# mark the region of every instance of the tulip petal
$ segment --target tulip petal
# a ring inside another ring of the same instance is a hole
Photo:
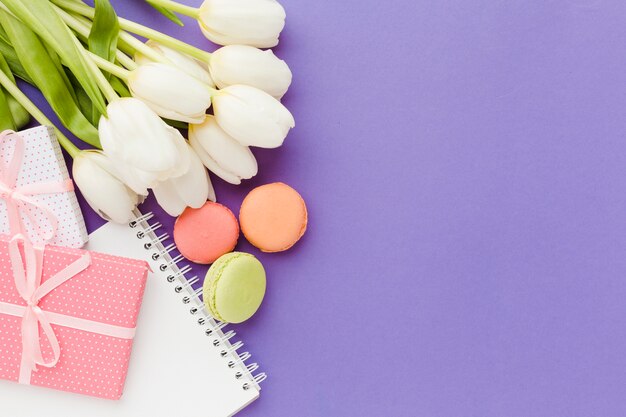
[[[163,118],[171,120],[190,124],[194,124],[201,123],[203,119],[206,112],[192,116],[186,115],[169,108],[162,107],[158,104],[153,102],[146,102],[147,105],[157,114]]]
[[[220,88],[224,88],[230,85],[242,84],[258,88],[279,99],[287,92],[292,80],[292,74],[286,62],[276,57],[271,50],[261,50],[254,47],[243,45],[230,45],[218,49],[213,53],[209,62],[209,68],[216,85]]]
[[[176,186],[169,181],[165,181],[152,188],[154,194],[160,206],[170,215],[174,217],[178,216],[183,212],[186,207],[185,202],[181,199],[176,190]]]
[[[186,204],[188,206],[194,208],[200,208],[205,204],[209,196],[209,180],[207,171],[202,162],[190,146],[187,144],[190,162],[190,166],[188,172],[178,178],[174,178],[168,181],[173,182],[176,186],[177,193]]]
[[[148,195],[148,189],[153,187],[161,181],[163,177],[158,173],[140,170],[130,166],[119,166],[118,168],[123,174],[123,181],[132,189],[140,195]]]
[[[170,132],[172,136],[172,139],[177,149],[178,157],[178,162],[174,169],[169,173],[169,177],[177,177],[182,175],[190,169],[190,165],[192,161],[191,158],[194,154],[190,151],[189,146],[187,142],[182,135],[178,130],[170,127]]]
[[[197,139],[194,139],[194,137],[190,136],[189,140],[192,147],[205,166],[212,172],[219,177],[225,181],[234,185],[238,185],[241,184],[241,179],[240,177],[221,168],[219,164],[214,160],[211,157],[203,148],[200,144]]]
[[[290,112],[277,99],[258,89],[243,85],[234,85],[219,91],[214,97],[214,114],[218,123],[223,130],[243,145],[267,148],[273,148],[281,146],[290,129],[295,126],[295,122]]]
[[[134,218],[134,210],[139,202],[139,197],[106,169],[110,164],[105,155],[96,151],[84,151],[75,156],[73,167],[73,179],[88,203],[102,218],[118,223],[125,223]]]
[[[153,110],[161,116],[169,119],[192,123],[201,122],[207,110],[211,105],[211,92],[208,86],[200,80],[173,66],[157,63],[150,63],[139,67],[131,73],[128,82],[130,90],[134,97],[141,99]]]
[[[207,176],[209,187],[208,200],[215,202],[217,201],[216,195],[210,176],[207,171]]]
[[[147,172],[138,170],[115,159],[107,157],[103,154],[103,158],[97,159],[98,164],[109,172],[119,180],[125,184],[134,192],[139,195],[144,196],[148,196],[148,189],[157,181],[155,176],[150,176]]]
[[[243,44],[259,47],[274,47],[278,42],[278,36],[284,27],[285,15],[284,9],[276,0],[206,0],[200,8],[199,19],[200,26],[206,37],[215,42],[222,45]]]
[[[209,115],[203,124],[190,126],[189,134],[190,138],[194,138],[211,159],[217,163],[222,170],[233,174],[242,179],[249,179],[256,175],[258,171],[258,167],[256,159],[248,147],[242,145],[227,134],[217,123],[214,116]]]
[[[190,162],[188,171],[181,176],[158,183],[153,189],[158,202],[169,215],[176,216],[181,214],[185,207],[200,208],[206,203],[207,199],[215,200],[215,193],[206,170],[199,157],[196,155],[191,146],[186,144],[186,151]]]
[[[171,61],[172,65],[192,76],[193,76],[209,86],[214,87],[215,85],[204,63],[198,61],[190,56],[161,44],[153,40],[148,40],[146,43],[147,46],[156,51]],[[154,62],[139,52],[135,56],[135,62],[141,65],[143,65]]]
[[[172,140],[171,128],[164,122],[145,104],[139,100],[132,98],[123,98],[110,103],[108,107],[108,117],[102,117],[99,124],[100,139],[105,152],[113,158],[117,158],[132,166],[146,171],[155,172],[165,171],[173,169],[178,162],[179,155],[176,145]]]

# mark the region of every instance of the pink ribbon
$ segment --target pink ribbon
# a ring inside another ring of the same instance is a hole
[[[39,302],[51,292],[89,267],[91,263],[91,256],[87,251],[75,261],[42,283],[43,258],[44,250],[35,247],[22,234],[17,234],[9,241],[9,254],[14,277],[15,286],[20,296],[26,304],[25,306],[0,302],[0,313],[21,317],[22,355],[20,367],[19,384],[30,384],[32,372],[37,372],[37,365],[49,368],[56,366],[60,358],[61,349],[52,325],[53,324],[125,339],[133,339],[136,329],[112,325],[46,311],[39,307]],[[48,340],[53,352],[53,358],[47,361],[43,358],[39,328],[41,326],[43,337]],[[24,256],[20,250],[20,241],[22,244]]]
[[[57,365],[61,352],[59,342],[51,324],[58,325],[124,339],[133,339],[136,329],[106,324],[43,310],[39,305],[40,301],[51,292],[89,267],[92,258],[87,251],[75,261],[42,283],[44,247],[34,245],[25,235],[25,230],[20,213],[24,213],[34,228],[38,238],[42,240],[44,244],[56,234],[58,223],[54,213],[44,205],[37,202],[32,196],[40,194],[60,193],[73,190],[73,184],[71,180],[60,182],[40,183],[16,187],[17,179],[24,157],[24,142],[21,136],[12,131],[5,131],[0,134],[0,141],[10,136],[15,137],[15,146],[12,158],[7,165],[0,157],[0,198],[6,200],[7,212],[10,232],[13,236],[9,242],[9,255],[14,277],[15,288],[26,305],[18,305],[0,302],[0,313],[22,318],[21,326],[22,350],[19,378],[20,384],[30,384],[32,373],[37,371],[37,366],[51,368]],[[28,205],[42,212],[51,227],[46,233],[29,210],[24,210]],[[53,355],[51,360],[45,361],[41,348],[40,326],[44,335],[52,349]],[[22,242],[23,254],[19,248]]]
[[[15,146],[12,158],[7,165],[0,157],[0,198],[6,200],[10,234],[20,233],[24,232],[24,226],[19,212],[24,213],[35,229],[37,236],[45,242],[51,239],[56,233],[58,222],[53,212],[44,205],[37,202],[32,196],[42,194],[61,193],[75,189],[71,179],[61,182],[39,183],[16,187],[17,178],[24,158],[25,147],[23,138],[14,131],[8,130],[0,133],[0,141],[10,137],[15,137]],[[27,206],[31,206],[42,212],[52,228],[46,232],[39,224],[29,210],[24,210]]]

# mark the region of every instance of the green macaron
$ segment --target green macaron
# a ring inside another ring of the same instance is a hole
[[[207,308],[214,318],[227,323],[240,323],[252,317],[261,305],[266,289],[266,276],[264,268],[260,261],[251,254],[239,252],[232,252],[222,256],[215,261],[207,273],[203,287],[204,302]]]

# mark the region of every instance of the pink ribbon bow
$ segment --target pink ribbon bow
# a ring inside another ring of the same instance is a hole
[[[32,373],[37,371],[37,365],[50,368],[56,366],[61,356],[60,344],[51,325],[57,325],[107,336],[125,339],[133,339],[136,329],[104,323],[44,310],[39,305],[40,301],[51,292],[89,267],[91,263],[91,256],[89,252],[85,252],[75,261],[42,283],[42,276],[44,260],[44,249],[34,247],[32,243],[21,234],[17,234],[9,241],[8,248],[14,279],[14,283],[18,293],[27,305],[18,305],[0,301],[0,313],[22,318],[21,328],[22,344],[22,355],[18,382],[22,384],[30,384]],[[40,325],[44,337],[48,340],[53,352],[53,359],[46,361],[43,357],[39,329]],[[22,243],[23,257],[20,248],[20,242]]]
[[[23,138],[15,132],[8,130],[0,133],[0,142],[10,136],[15,138],[15,146],[12,158],[7,165],[0,157],[0,199],[6,200],[7,211],[10,234],[24,233],[24,226],[20,215],[20,211],[25,214],[35,229],[37,236],[45,242],[51,239],[56,233],[58,222],[53,212],[44,205],[37,202],[32,196],[41,194],[61,193],[75,189],[71,179],[61,182],[39,183],[16,187],[17,178],[24,158],[25,147]],[[39,210],[44,215],[51,227],[47,232],[36,220],[32,213],[28,210],[24,210],[27,206],[31,206]]]
[[[40,183],[16,187],[17,179],[24,157],[24,142],[21,136],[12,131],[0,132],[0,141],[10,136],[15,137],[15,146],[12,158],[7,165],[0,156],[0,199],[6,200],[10,234],[13,236],[7,245],[16,289],[26,306],[0,302],[0,313],[21,317],[22,354],[18,381],[23,384],[30,384],[32,373],[37,371],[37,366],[51,368],[56,366],[61,356],[60,345],[53,328],[53,324],[113,337],[128,339],[133,339],[135,332],[135,328],[122,327],[43,310],[39,305],[40,301],[54,290],[89,267],[91,263],[91,255],[86,251],[75,261],[42,283],[42,278],[44,259],[44,244],[56,234],[58,222],[53,212],[31,197],[40,194],[59,193],[73,190],[73,184],[71,180],[60,182]],[[24,213],[34,228],[38,238],[43,240],[36,247],[26,235],[20,212]],[[46,233],[29,210],[22,210],[28,206],[34,207],[44,215],[51,227]],[[49,360],[44,359],[41,347],[40,326],[44,335],[52,349],[53,357]]]
[[[13,306],[14,313],[22,314],[21,334],[23,347],[19,383],[29,384],[31,373],[36,370],[38,365],[50,368],[56,365],[60,357],[60,348],[58,340],[51,326],[51,320],[46,312],[38,306],[40,300],[52,291],[79,273],[88,268],[91,262],[90,254],[86,252],[78,259],[41,284],[43,260],[43,249],[37,249],[22,234],[17,234],[9,241],[9,254],[14,276],[15,286],[21,298],[26,302],[26,306]],[[40,324],[44,335],[53,350],[53,360],[46,361],[43,357],[39,329]],[[24,258],[23,258],[19,246],[19,242],[23,243]],[[4,309],[0,305],[0,312]]]

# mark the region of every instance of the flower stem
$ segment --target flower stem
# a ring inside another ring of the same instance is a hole
[[[126,32],[120,31],[120,39],[125,42],[131,47],[140,53],[144,55],[154,61],[167,64],[171,62],[168,59],[156,51],[151,48],[147,46],[142,42],[137,39],[130,34]]]
[[[78,48],[86,59],[85,60],[91,72],[94,77],[96,82],[109,103],[114,101],[118,99],[119,97],[109,82],[93,60],[90,55],[91,53],[85,49],[76,37],[74,37],[74,41]]]
[[[86,62],[100,89],[102,91],[108,102],[112,102],[119,98],[119,96],[101,71],[91,58],[90,53],[80,42],[76,36],[72,37],[78,49],[86,59]],[[53,4],[53,6],[58,14],[70,28],[79,31],[85,35],[86,29],[82,24],[82,23],[57,6]]]
[[[146,38],[151,39],[167,46],[185,53],[203,62],[208,62],[211,56],[210,53],[194,46],[162,33],[149,27],[134,22],[120,17],[118,18],[121,28],[127,31]],[[52,2],[63,8],[91,19],[93,19],[95,13],[94,9],[75,0],[52,0]],[[132,39],[140,43],[131,43],[131,46],[138,50],[152,60],[163,63],[162,56],[152,49],[147,47],[143,44],[127,33],[121,32],[120,38],[126,41],[133,42]],[[144,50],[149,48],[150,52]]]
[[[154,61],[164,63],[170,63],[169,60],[157,52],[145,45],[145,44],[126,32],[120,31],[119,36],[119,40],[129,49],[139,52]],[[75,0],[52,0],[51,2],[57,6],[82,16],[93,19],[95,15],[95,10],[87,5]],[[90,25],[87,24],[87,30],[90,30]],[[118,18],[121,26],[121,19]]]
[[[139,24],[125,19],[120,19],[120,26],[125,30],[155,41],[159,43],[189,55],[203,62],[208,62],[211,56],[210,53],[194,46],[186,43],[175,38],[148,27]]]
[[[197,19],[199,15],[199,8],[197,8],[185,5],[169,0],[147,0],[147,2],[154,5],[161,6],[169,10]]]
[[[88,51],[88,54],[92,61],[101,69],[127,82],[131,72],[123,68],[114,64],[107,60],[102,58],[96,54]]]
[[[8,77],[3,71],[0,71],[0,84],[42,125],[46,125],[54,127],[56,135],[60,144],[68,153],[73,158],[80,151],[45,115],[44,113],[39,110],[36,106]]]
[[[83,21],[83,16],[77,17],[70,14],[56,5],[52,4],[53,7],[68,26],[86,41],[89,39],[91,29],[89,24]],[[118,49],[116,52],[116,59],[125,67],[129,69],[135,69],[137,66],[131,58]]]
[[[116,58],[119,63],[124,67],[127,69],[132,71],[138,67],[134,60],[124,53],[122,51],[118,50],[116,54]]]

